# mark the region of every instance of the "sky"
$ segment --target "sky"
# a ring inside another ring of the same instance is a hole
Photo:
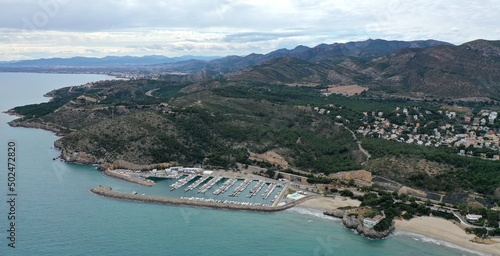
[[[500,40],[500,0],[494,0],[342,0],[153,0],[0,0],[0,61],[60,57],[84,56],[88,57],[162,55],[170,57],[189,55],[214,56],[245,55],[252,53],[264,53],[283,48],[291,49],[299,45],[313,47],[322,43],[330,44],[370,39],[403,40],[417,40],[434,39],[459,44],[477,39]]]

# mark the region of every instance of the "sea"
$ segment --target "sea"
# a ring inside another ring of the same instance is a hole
[[[105,176],[93,166],[66,163],[56,159],[60,152],[52,146],[58,138],[54,133],[38,129],[10,127],[7,122],[16,118],[1,112],[0,122],[0,255],[38,256],[71,255],[288,255],[483,255],[446,242],[415,234],[399,231],[384,240],[369,240],[345,228],[339,220],[325,216],[319,211],[296,207],[282,212],[266,213],[161,205],[115,200],[94,195],[88,190],[99,185],[105,185],[121,191],[149,191],[140,185]],[[0,112],[21,105],[39,103],[49,101],[43,95],[53,89],[113,78],[105,75],[77,74],[0,73]],[[9,148],[15,148],[15,169],[9,170],[7,162]],[[9,192],[9,173],[15,172],[14,190]]]

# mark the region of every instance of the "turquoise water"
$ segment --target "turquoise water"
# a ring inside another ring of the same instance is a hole
[[[10,127],[5,123],[14,118],[4,114],[0,114],[0,222],[0,255],[182,255],[444,255],[477,255],[472,253],[451,248],[442,242],[406,233],[399,233],[387,239],[378,241],[365,239],[344,228],[338,220],[324,216],[319,212],[298,208],[276,213],[241,212],[198,208],[169,206],[122,201],[95,196],[88,191],[98,185],[107,185],[121,191],[142,191],[145,187],[104,176],[93,167],[52,161],[60,153],[52,148],[55,135],[43,130]],[[87,75],[22,74],[0,73],[1,92],[0,97],[0,111],[19,105],[47,101],[42,95],[51,89],[103,79],[103,76]],[[16,249],[8,247],[7,232],[8,226],[6,150],[8,141],[15,141],[17,147]]]

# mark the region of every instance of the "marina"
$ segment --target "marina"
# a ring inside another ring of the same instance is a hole
[[[114,170],[107,169],[105,173],[110,176],[116,177],[150,187],[150,191],[137,189],[135,193],[142,194],[164,196],[174,198],[183,198],[198,201],[203,200],[195,198],[202,198],[208,202],[235,202],[229,204],[241,204],[247,206],[277,205],[279,203],[285,203],[288,199],[283,196],[280,196],[285,183],[255,175],[239,174],[233,172],[219,171],[210,171],[194,168],[173,167],[163,170],[142,171],[118,169]],[[128,193],[132,191],[122,191]]]

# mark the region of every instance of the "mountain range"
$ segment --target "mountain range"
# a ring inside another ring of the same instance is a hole
[[[88,57],[57,58],[47,58],[30,60],[12,61],[6,61],[0,62],[0,67],[55,67],[59,66],[74,67],[91,67],[102,66],[106,67],[113,66],[143,66],[164,63],[170,63],[191,60],[196,60],[207,61],[218,58],[217,57],[201,56],[193,56],[169,57],[158,55],[149,55],[140,57],[132,56],[107,56],[102,58]]]
[[[263,64],[241,71],[226,74],[227,78],[234,80],[256,81],[270,83],[310,83],[318,85],[349,85],[353,84],[364,85],[372,89],[418,97],[461,98],[486,98],[497,99],[500,94],[500,41],[477,40],[457,46],[446,44],[424,47],[402,48],[381,57],[363,58],[356,56],[341,55],[323,59],[315,62],[307,61],[303,59],[286,57],[274,59]]]
[[[224,79],[228,81],[246,81],[276,84],[306,84],[323,86],[356,84],[369,87],[371,91],[379,92],[385,95],[395,95],[420,98],[458,98],[478,100],[491,99],[495,100],[500,99],[500,41],[476,40],[459,45],[433,40],[407,41],[388,41],[379,39],[366,41],[328,44],[321,44],[314,47],[298,46],[292,49],[280,49],[264,54],[253,53],[245,56],[228,56],[220,58],[212,57],[188,56],[172,58],[156,55],[140,57],[126,56],[122,57],[110,56],[102,58],[77,57],[66,59],[59,58],[6,62],[0,62],[0,71],[33,71],[37,69],[48,71],[52,70],[73,72],[90,71],[126,71],[156,73],[180,72],[186,74],[181,77],[174,77],[176,81],[209,83],[214,79]]]

